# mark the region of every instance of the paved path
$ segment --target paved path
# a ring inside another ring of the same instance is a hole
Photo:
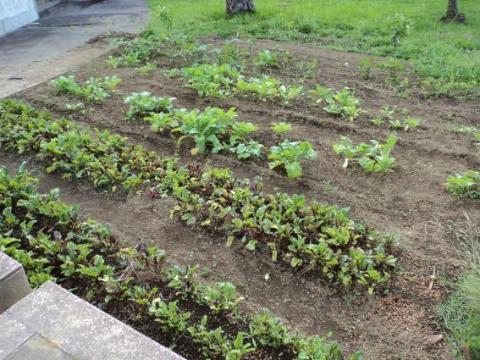
[[[61,74],[83,63],[104,53],[109,50],[109,45],[102,44],[88,41],[108,32],[122,32],[137,33],[142,31],[148,20],[148,11],[146,0],[64,0],[57,6],[48,10],[46,14],[37,22],[29,25],[0,39],[0,98],[10,95]]]

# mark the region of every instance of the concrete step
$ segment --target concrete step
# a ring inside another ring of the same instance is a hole
[[[28,295],[0,315],[0,360],[71,360],[75,359],[110,360],[183,360],[185,359],[119,321],[52,282],[48,282]]]
[[[28,294],[31,290],[23,268],[21,264],[9,257],[7,255],[0,251],[0,314]]]

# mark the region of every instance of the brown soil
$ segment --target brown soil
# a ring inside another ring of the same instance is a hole
[[[42,175],[42,188],[60,187],[64,200],[79,205],[86,214],[111,225],[116,235],[128,243],[147,242],[165,249],[170,258],[182,264],[199,264],[210,269],[209,280],[228,279],[236,284],[245,298],[245,307],[252,310],[267,307],[294,327],[307,333],[325,335],[330,329],[348,354],[362,348],[367,359],[452,359],[451,350],[446,340],[447,336],[436,313],[436,308],[449,293],[445,282],[455,280],[464,264],[449,240],[446,227],[450,221],[460,221],[466,212],[473,219],[480,219],[480,208],[477,201],[458,201],[445,191],[443,184],[449,172],[479,167],[480,163],[473,141],[449,130],[456,123],[479,126],[480,102],[460,102],[450,99],[423,99],[413,91],[409,97],[399,97],[386,85],[382,74],[375,72],[372,80],[364,81],[357,75],[357,64],[364,56],[347,53],[263,41],[255,43],[255,48],[284,48],[293,56],[289,63],[282,71],[273,71],[273,75],[292,83],[304,77],[297,63],[317,60],[317,69],[312,79],[305,79],[305,85],[312,87],[317,84],[338,88],[349,86],[364,101],[363,108],[376,115],[384,105],[409,110],[412,116],[424,119],[420,128],[410,132],[397,131],[399,142],[393,153],[398,162],[394,171],[384,176],[366,175],[354,167],[342,170],[342,160],[333,153],[331,146],[343,135],[348,135],[355,142],[386,138],[391,131],[385,126],[376,127],[370,124],[366,114],[352,124],[328,115],[320,107],[304,103],[283,107],[277,104],[241,99],[216,100],[199,98],[192,90],[184,88],[180,80],[167,78],[158,70],[147,78],[140,77],[132,68],[107,69],[103,58],[75,71],[77,79],[84,80],[93,75],[118,75],[123,81],[117,95],[84,114],[66,114],[62,109],[64,104],[77,101],[56,95],[46,82],[17,96],[39,107],[46,107],[58,116],[69,116],[84,125],[111,129],[163,155],[178,155],[182,162],[208,163],[214,166],[229,167],[240,177],[262,176],[268,190],[276,188],[292,193],[303,193],[308,197],[350,208],[353,217],[375,225],[382,231],[396,232],[401,236],[400,245],[403,250],[400,261],[404,273],[391,281],[386,292],[370,299],[364,294],[341,293],[312,275],[301,276],[250,253],[225,247],[223,240],[186,226],[168,215],[174,200],[166,199],[152,201],[140,196],[123,199],[96,193],[88,186],[68,182],[51,175]],[[174,140],[166,136],[152,134],[141,121],[126,121],[123,96],[133,91],[148,91],[160,96],[175,96],[177,107],[202,108],[208,106],[237,107],[240,119],[255,123],[260,130],[256,136],[268,146],[277,141],[269,129],[271,121],[288,121],[294,125],[294,131],[288,137],[292,140],[308,140],[316,147],[318,158],[304,165],[304,177],[299,181],[288,180],[282,173],[268,170],[265,159],[257,162],[240,162],[228,155],[191,158],[188,145],[177,148]],[[2,162],[13,166],[19,161],[17,157],[1,155]],[[433,344],[429,341],[437,334],[444,334],[444,340]],[[430,290],[431,276],[435,269],[437,275]],[[160,66],[169,66],[168,60],[159,59]]]

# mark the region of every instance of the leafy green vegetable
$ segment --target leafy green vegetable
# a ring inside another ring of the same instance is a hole
[[[305,141],[301,142],[291,142],[285,139],[281,144],[270,148],[270,153],[268,157],[270,161],[269,165],[272,170],[280,166],[284,168],[289,178],[299,178],[302,174],[302,169],[300,160],[303,158],[308,159],[313,159],[316,157],[316,153],[310,143]]]
[[[354,146],[351,140],[347,137],[343,136],[339,144],[334,144],[333,148],[336,154],[345,156],[345,161],[343,167],[346,168],[351,161],[357,162],[366,172],[373,173],[385,173],[391,171],[395,163],[395,159],[389,155],[397,142],[397,137],[391,133],[384,144],[372,139],[371,144],[361,143],[356,146]]]

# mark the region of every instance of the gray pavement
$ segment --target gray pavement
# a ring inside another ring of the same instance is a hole
[[[56,6],[45,11],[38,22],[29,25],[17,31],[0,38],[0,98],[7,96],[42,82],[65,72],[108,51],[110,47],[104,43],[90,41],[101,35],[110,32],[138,33],[143,30],[148,20],[148,9],[146,0],[64,0]]]

